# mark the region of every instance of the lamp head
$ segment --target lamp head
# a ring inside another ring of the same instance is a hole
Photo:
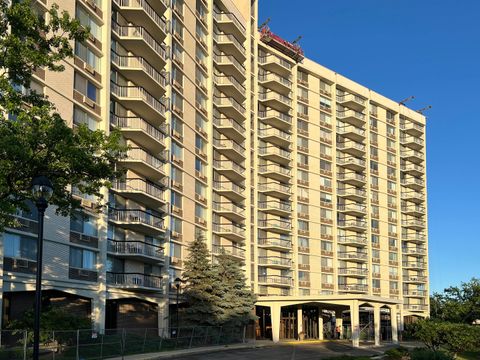
[[[53,194],[53,186],[50,180],[45,176],[41,175],[33,178],[31,185],[31,189],[33,197],[36,201],[43,201],[48,202]]]
[[[174,281],[175,287],[178,289],[183,281],[178,276]]]

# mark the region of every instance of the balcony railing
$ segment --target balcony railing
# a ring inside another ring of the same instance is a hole
[[[292,66],[289,62],[274,55],[270,54],[268,55],[259,57],[258,62],[263,65],[264,64],[271,62],[278,64],[286,68],[287,69],[291,70]]]
[[[164,173],[164,165],[163,161],[140,148],[131,148],[127,150],[127,160],[137,160],[142,161],[153,167],[159,171]]]
[[[239,91],[243,94],[245,92],[245,88],[243,84],[242,84],[234,77],[233,76],[221,75],[214,74],[214,82],[219,85],[231,85],[233,86]]]
[[[223,117],[217,117],[213,116],[213,122],[215,126],[220,127],[231,127],[233,128],[240,133],[245,133],[245,128],[237,122],[231,119]]]
[[[368,275],[368,269],[364,268],[339,268],[338,270],[338,274],[341,275],[347,276],[351,275],[356,276],[364,276]]]
[[[337,207],[338,211],[354,212],[358,212],[365,213],[366,211],[366,207],[365,205],[357,204],[337,204]]]
[[[219,212],[232,212],[237,214],[243,217],[245,213],[245,209],[230,202],[213,202],[213,210]]]
[[[337,288],[341,291],[360,292],[367,292],[368,290],[368,285],[362,284],[339,284]]]
[[[348,157],[340,158],[342,157],[337,157],[337,164],[341,166],[350,165],[355,165],[360,167],[364,167],[367,165],[366,164],[365,160],[359,158],[353,157]]]
[[[127,273],[107,272],[107,284],[112,286],[119,287],[146,288],[162,290],[164,282],[161,276],[148,275],[140,273]]]
[[[338,258],[344,259],[355,260],[367,260],[368,256],[368,253],[364,252],[354,251],[350,251],[352,252],[338,252]]]
[[[366,191],[362,189],[352,188],[339,188],[337,191],[338,195],[342,196],[342,195],[346,196],[350,195],[362,197],[366,197]]]
[[[365,105],[366,100],[357,95],[351,94],[344,94],[342,95],[338,95],[336,96],[337,102],[342,103],[349,102],[353,102],[357,103],[361,105]]]
[[[244,248],[232,245],[214,245],[216,244],[212,245],[212,252],[217,255],[221,255],[223,254],[245,259],[245,250]]]
[[[258,278],[258,282],[261,283],[271,284],[284,285],[290,286],[294,283],[292,278],[287,276],[273,275],[259,275]]]
[[[269,127],[271,128],[260,128],[258,134],[261,137],[277,137],[282,139],[288,142],[291,140],[291,134],[273,127]]]
[[[218,43],[233,43],[237,48],[240,52],[244,53],[245,49],[244,44],[243,44],[234,36],[230,34],[216,33],[213,34],[214,40]]]
[[[213,145],[218,148],[225,149],[232,149],[239,153],[243,155],[245,151],[245,148],[234,141],[229,139],[215,139],[214,137],[213,141]]]
[[[159,142],[164,143],[165,136],[162,131],[153,126],[146,121],[142,118],[138,117],[122,117],[114,114],[110,114],[111,124],[120,129],[129,129],[140,130],[145,132],[153,138]]]
[[[142,9],[162,30],[166,32],[167,28],[167,24],[165,19],[160,16],[150,5],[146,0],[113,0],[119,7],[125,7],[138,9]]]
[[[126,98],[130,100],[140,99],[154,109],[163,116],[165,116],[166,109],[166,105],[161,102],[154,97],[150,94],[142,87],[133,85],[125,86],[119,85],[111,81],[111,92],[120,98]]]
[[[349,235],[345,235],[343,236],[338,236],[337,239],[338,243],[343,244],[349,244],[366,245],[368,244],[368,240],[365,236]]]
[[[147,243],[143,241],[119,241],[111,239],[108,239],[108,251],[112,253],[120,254],[125,255],[138,255],[161,259],[163,259],[164,254],[162,247]]]
[[[114,185],[113,183],[113,188],[120,191],[129,191],[142,192],[147,194],[160,200],[165,201],[165,193],[163,189],[156,185],[152,183],[146,181],[140,178],[128,178],[124,180],[115,180]]]
[[[350,172],[346,173],[338,173],[337,175],[337,179],[340,180],[356,180],[361,182],[365,182],[366,180],[366,175]]]
[[[259,238],[258,241],[258,245],[261,246],[267,246],[292,249],[292,241],[290,240],[286,240],[278,238]]]
[[[288,258],[275,256],[259,256],[258,261],[259,265],[263,266],[264,265],[270,265],[287,266],[291,266],[292,262],[292,260]]]
[[[245,110],[244,106],[234,99],[229,97],[214,96],[214,103],[218,106],[231,106],[237,110],[237,111],[243,115],[245,114]]]
[[[291,222],[287,221],[283,221],[278,219],[267,219],[265,220],[260,220],[258,221],[258,225],[259,227],[268,228],[275,228],[285,230],[291,230]]]
[[[230,21],[234,23],[237,28],[243,31],[245,31],[245,26],[242,24],[240,22],[232,13],[224,12],[219,12],[214,10],[214,19],[218,21]]]
[[[245,229],[241,227],[234,224],[213,224],[213,231],[219,233],[230,233],[243,237],[245,236]]]
[[[245,168],[232,161],[228,160],[214,160],[213,163],[213,167],[222,170],[231,170],[243,176],[245,172]]]
[[[109,220],[125,223],[135,224],[137,223],[147,225],[159,229],[164,230],[164,221],[161,217],[154,215],[142,210],[136,209],[121,209],[109,208]]]
[[[111,61],[119,67],[122,68],[133,69],[137,69],[139,68],[147,74],[163,87],[167,86],[166,85],[166,78],[152,66],[142,57],[137,56],[133,55],[120,55],[112,50],[111,53]],[[115,1],[121,1],[117,0]]]
[[[219,64],[230,64],[234,65],[241,74],[245,74],[245,68],[243,64],[239,62],[236,58],[231,55],[227,55],[223,53],[218,54],[214,53],[213,58],[213,60]]]
[[[262,92],[258,94],[260,100],[277,100],[289,106],[293,105],[292,104],[292,100],[288,97],[284,95],[277,93],[273,91],[268,91],[266,92]]]
[[[277,155],[286,159],[290,160],[291,156],[291,152],[272,145],[272,146],[259,147],[259,154],[262,155]]]
[[[428,310],[428,306],[424,304],[404,304],[403,307],[405,310],[414,311],[426,311]]]
[[[276,110],[270,109],[266,111],[260,111],[258,114],[259,118],[277,118],[290,124],[292,123],[292,116],[278,111]]]
[[[274,81],[278,82],[287,87],[290,87],[292,84],[292,82],[288,79],[284,77],[274,73],[268,72],[270,73],[262,74],[264,75],[259,75],[258,79],[262,82],[269,81]]]

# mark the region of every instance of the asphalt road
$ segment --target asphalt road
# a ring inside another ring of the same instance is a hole
[[[252,348],[231,350],[227,350],[216,352],[191,355],[175,356],[174,359],[197,360],[247,360],[251,359],[260,360],[306,360],[323,359],[343,355],[363,355],[370,356],[379,354],[384,349],[380,348],[372,349],[364,349],[360,348],[354,349],[346,343],[332,342],[324,342],[320,343],[284,344],[268,346],[257,348]]]

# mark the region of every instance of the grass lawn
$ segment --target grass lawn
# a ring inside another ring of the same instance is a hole
[[[457,356],[457,360],[479,360],[480,358],[480,351],[477,351],[473,352],[466,352],[461,354]]]

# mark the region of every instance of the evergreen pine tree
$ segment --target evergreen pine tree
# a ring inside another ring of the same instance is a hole
[[[217,317],[219,312],[218,304],[219,300],[217,295],[214,272],[210,259],[211,255],[202,237],[197,237],[188,247],[189,254],[185,262],[183,277],[186,282],[184,293],[187,303],[184,319],[187,324],[196,326],[209,325],[218,325]]]
[[[222,325],[231,326],[241,326],[246,324],[255,317],[252,312],[254,307],[255,297],[252,291],[247,285],[245,274],[238,261],[223,253],[217,257],[217,264],[213,265],[216,278],[215,285],[215,289],[218,294],[220,310],[218,314],[218,320]]]

